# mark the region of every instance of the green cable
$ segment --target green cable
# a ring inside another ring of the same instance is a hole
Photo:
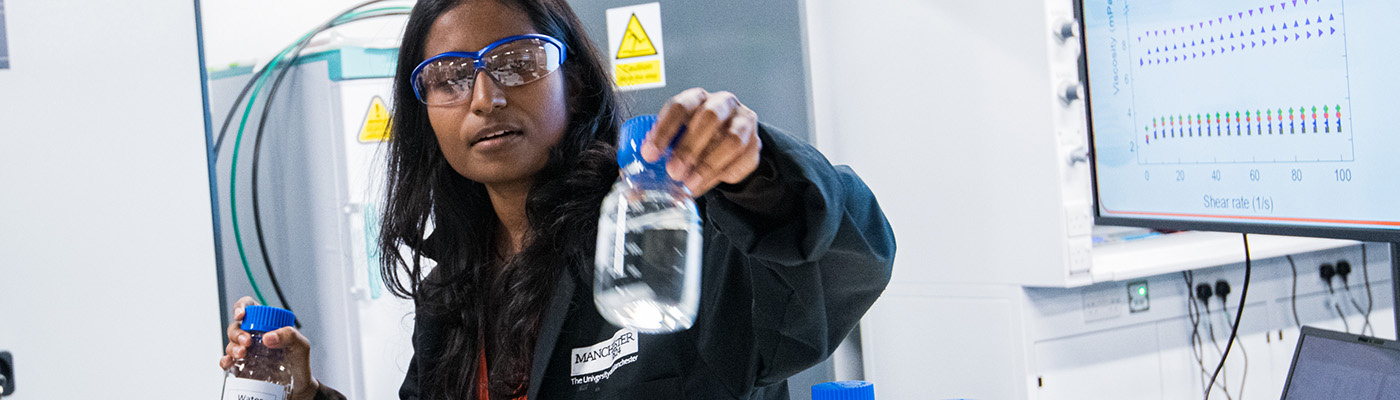
[[[241,141],[247,121],[258,94],[267,79],[280,61],[291,51],[303,42],[309,40],[316,32],[311,32],[304,35],[298,40],[281,51],[271,60],[266,70],[270,72],[259,77],[243,113],[238,127],[230,169],[230,207],[233,232],[241,262],[250,283],[259,302],[264,305],[269,304],[265,299],[251,271],[238,225],[236,180],[237,162]],[[411,7],[386,7],[342,15],[332,22],[331,27],[339,25],[361,16],[383,11],[410,11]]]

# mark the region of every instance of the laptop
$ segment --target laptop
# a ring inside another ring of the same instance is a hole
[[[1285,382],[1282,400],[1346,400],[1355,399],[1378,400],[1400,400],[1400,342],[1386,340],[1303,326],[1288,377]]]

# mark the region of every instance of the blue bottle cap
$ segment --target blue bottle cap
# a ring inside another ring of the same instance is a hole
[[[670,155],[669,150],[664,153],[657,162],[649,163],[644,160],[641,154],[641,148],[648,132],[652,129],[657,122],[657,115],[640,115],[630,119],[622,124],[618,146],[617,159],[619,167],[625,167],[635,162],[641,162],[649,168],[656,167],[664,167]],[[678,135],[671,141],[672,146],[685,132],[686,127],[682,126]]]
[[[843,381],[829,382],[813,385],[811,389],[811,396],[812,400],[874,400],[874,389],[873,384],[863,381],[853,381]]]
[[[295,317],[293,313],[287,310],[275,307],[254,305],[245,307],[245,316],[240,329],[251,332],[268,332],[285,327],[294,325],[295,321]]]

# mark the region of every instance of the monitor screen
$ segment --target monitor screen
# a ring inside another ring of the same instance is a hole
[[[1380,239],[1400,237],[1400,41],[1394,26],[1400,19],[1400,2],[1388,0],[1080,0],[1098,221],[1106,224]]]
[[[1290,377],[1285,388],[1284,400],[1314,400],[1359,399],[1400,400],[1400,350],[1316,335],[1305,335],[1298,347]]]

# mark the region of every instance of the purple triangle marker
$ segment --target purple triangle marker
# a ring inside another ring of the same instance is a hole
[[[1273,5],[1271,5],[1269,6],[1270,12],[1274,12],[1275,10],[1275,6]]]
[[[1331,27],[1333,28],[1330,28],[1330,34],[1335,34],[1335,27]]]
[[[1248,13],[1251,17],[1254,13],[1254,9],[1253,11],[1252,9],[1248,11]]]
[[[1308,31],[1308,39],[1312,39],[1312,31]]]
[[[1324,32],[1320,29],[1319,28],[1318,35],[1319,36],[1323,36]]]
[[[1273,38],[1273,42],[1275,45],[1278,41],[1278,39],[1277,38]]]

